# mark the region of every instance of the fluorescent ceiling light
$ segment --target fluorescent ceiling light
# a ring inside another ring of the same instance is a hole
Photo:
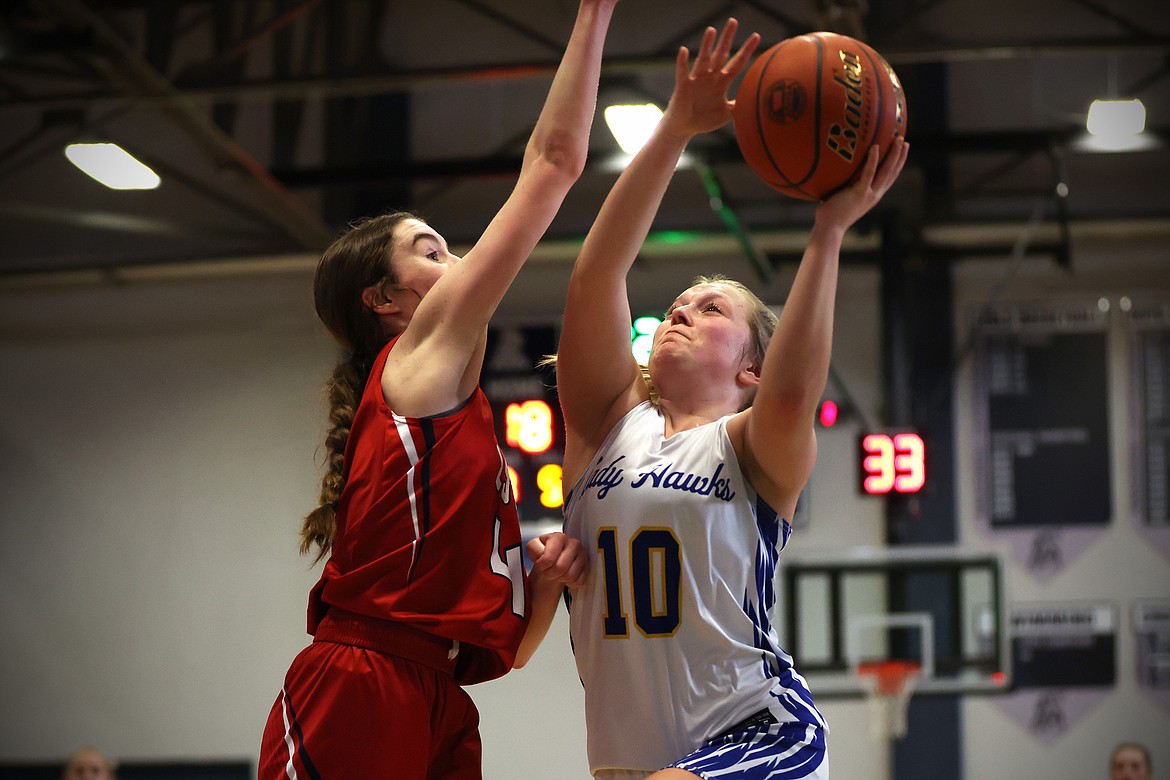
[[[66,146],[65,155],[71,162],[85,173],[104,185],[112,189],[125,190],[135,189],[140,190],[157,188],[161,180],[155,172],[114,143],[76,143]]]
[[[1146,113],[1144,105],[1139,99],[1125,100],[1104,100],[1098,99],[1091,104],[1086,119],[1086,128],[1091,138],[1084,144],[1090,148],[1108,151],[1121,151],[1145,148],[1149,145],[1149,139],[1144,136]]]
[[[640,105],[610,105],[604,111],[605,121],[622,150],[628,154],[633,155],[646,143],[663,114],[662,110],[654,104],[642,104]]]
[[[1091,134],[1110,136],[1136,135],[1144,131],[1146,115],[1144,105],[1139,99],[1125,100],[1109,100],[1100,99],[1092,101],[1087,115],[1086,128]]]

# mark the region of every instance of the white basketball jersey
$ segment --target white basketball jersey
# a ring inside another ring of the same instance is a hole
[[[592,463],[572,490],[565,506],[565,532],[581,540],[590,555],[591,574],[570,603],[570,630],[577,666],[585,691],[590,769],[657,770],[687,755],[710,739],[766,708],[780,722],[801,722],[825,727],[803,678],[792,668],[792,658],[781,649],[770,621],[776,561],[791,529],[746,483],[726,431],[727,418],[664,438],[664,418],[649,401],[630,411],[611,431]]]

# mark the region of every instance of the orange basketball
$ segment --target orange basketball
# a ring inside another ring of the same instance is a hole
[[[848,36],[824,31],[785,39],[759,55],[746,72],[736,95],[734,122],[737,143],[746,162],[760,179],[787,196],[818,202],[850,182],[862,166],[869,148],[877,143],[883,156],[896,136],[906,135],[907,111],[903,88],[889,64],[873,48]]]

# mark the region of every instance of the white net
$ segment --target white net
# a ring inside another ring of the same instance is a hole
[[[857,664],[856,673],[864,689],[871,708],[871,726],[875,736],[891,739],[900,739],[907,733],[908,723],[907,719],[908,705],[921,673],[921,665],[910,661],[883,661]]]

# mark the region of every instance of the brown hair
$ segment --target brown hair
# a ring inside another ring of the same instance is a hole
[[[336,526],[336,507],[345,484],[344,455],[353,419],[377,354],[389,338],[375,314],[362,303],[362,292],[370,287],[396,283],[390,260],[394,231],[403,220],[420,218],[408,212],[396,212],[359,221],[326,249],[317,265],[314,281],[314,298],[317,315],[343,349],[345,356],[334,369],[326,383],[329,427],[325,437],[327,471],[322,478],[318,506],[304,518],[299,549],[304,555],[317,546],[314,564],[320,561],[332,547]]]

